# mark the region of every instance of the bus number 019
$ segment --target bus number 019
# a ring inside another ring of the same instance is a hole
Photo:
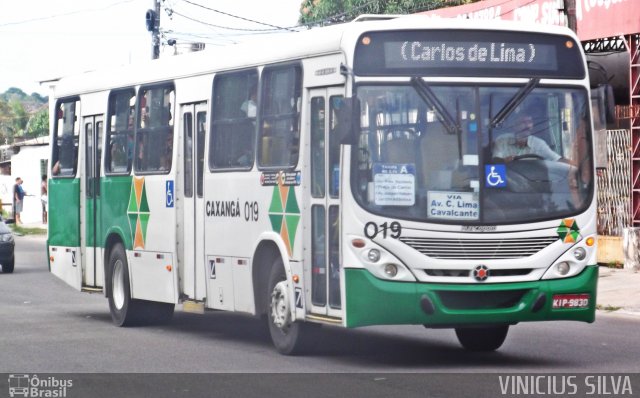
[[[258,203],[259,202],[256,201],[252,202],[245,202],[244,206],[245,220],[246,221],[258,221],[259,213],[259,208]]]
[[[381,233],[383,238],[387,238],[388,235],[392,238],[397,239],[401,236],[402,228],[400,223],[396,221],[389,223],[386,222],[378,226],[375,222],[369,222],[365,225],[364,229],[364,233],[367,238],[372,239],[376,238]]]

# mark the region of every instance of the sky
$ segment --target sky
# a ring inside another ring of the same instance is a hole
[[[48,87],[38,82],[111,66],[140,62],[151,58],[151,34],[145,29],[145,11],[154,8],[155,0],[15,0],[4,2],[0,18],[0,93],[11,87],[18,87],[28,94],[35,92],[48,96]],[[204,42],[207,47],[230,45],[254,35],[262,35],[273,26],[280,27],[292,27],[297,25],[301,0],[161,0],[160,26],[163,40],[176,39],[179,47],[193,41]],[[173,48],[161,45],[161,58],[173,54]],[[257,21],[251,22],[236,17]]]

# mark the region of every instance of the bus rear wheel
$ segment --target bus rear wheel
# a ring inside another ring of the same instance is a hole
[[[469,351],[480,351],[484,352],[497,350],[505,341],[509,327],[508,325],[500,325],[502,326],[480,327],[456,328],[455,331],[458,339],[462,346]]]
[[[294,355],[300,353],[304,348],[304,338],[305,330],[307,325],[300,322],[292,322],[292,313],[289,283],[287,280],[283,264],[282,259],[278,258],[273,263],[270,274],[268,288],[267,307],[267,319],[269,330],[273,344],[279,353],[286,355]]]
[[[138,307],[137,302],[131,298],[129,278],[129,273],[126,255],[124,248],[119,242],[111,250],[109,258],[109,271],[108,280],[110,284],[109,304],[111,316],[114,323],[118,326],[129,326],[139,322],[141,311]]]
[[[110,254],[109,261],[109,274],[108,279],[110,283],[109,307],[113,322],[118,326],[128,326],[153,323],[164,323],[170,320],[174,311],[174,304],[162,303],[132,299],[130,290],[129,273],[127,260],[124,248],[119,242],[113,248]]]

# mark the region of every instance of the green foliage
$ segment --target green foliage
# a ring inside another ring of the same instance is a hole
[[[303,0],[301,5],[299,23],[309,25],[327,25],[351,21],[359,15],[366,14],[410,14],[444,7],[453,6],[474,2],[479,0]]]
[[[26,137],[31,138],[45,136],[49,135],[49,113],[48,108],[44,108],[39,111],[32,116],[29,121],[26,128],[25,135]]]
[[[9,144],[13,143],[16,138],[33,138],[39,136],[47,135],[49,126],[48,117],[48,98],[36,93],[28,95],[18,88],[12,87],[0,95],[0,145]]]
[[[23,103],[17,100],[13,100],[9,103],[13,118],[11,124],[13,132],[13,137],[24,135],[24,131],[28,121],[29,117],[24,107]]]

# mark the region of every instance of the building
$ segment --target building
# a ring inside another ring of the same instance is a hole
[[[23,188],[29,196],[25,197],[21,218],[24,224],[36,224],[42,221],[40,186],[42,175],[47,175],[49,152],[49,137],[46,136],[2,146],[0,150],[0,198],[3,204],[3,210],[8,217],[12,219],[13,188],[16,178],[20,177],[24,180]]]

